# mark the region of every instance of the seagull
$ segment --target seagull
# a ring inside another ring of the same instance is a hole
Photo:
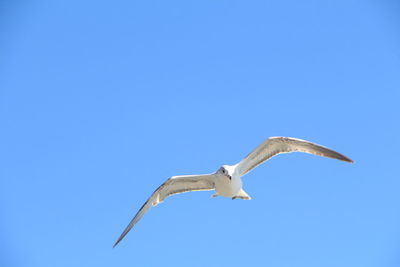
[[[190,175],[174,176],[168,179],[160,186],[155,191],[139,210],[115,243],[113,248],[120,242],[151,207],[155,206],[162,202],[169,196],[176,194],[194,191],[204,191],[215,190],[215,194],[212,197],[222,196],[234,199],[240,199],[249,200],[252,198],[242,189],[242,181],[241,177],[259,165],[278,154],[294,152],[303,152],[331,158],[353,163],[353,160],[341,154],[326,147],[304,140],[288,137],[270,137],[249,154],[241,161],[235,165],[223,165],[214,173],[210,174]]]

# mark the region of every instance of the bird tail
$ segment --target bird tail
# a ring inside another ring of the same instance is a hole
[[[246,200],[250,200],[252,198],[242,189],[241,189],[236,196],[235,196],[231,199],[235,199],[238,198]]]

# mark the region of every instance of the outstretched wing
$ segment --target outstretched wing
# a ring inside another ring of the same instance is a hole
[[[114,247],[124,238],[133,227],[151,207],[163,202],[163,200],[172,195],[192,191],[211,190],[215,189],[213,174],[208,174],[206,175],[195,175],[175,176],[170,178],[159,187],[154,192],[151,196],[143,205],[139,210],[113,246]]]
[[[260,145],[238,164],[237,167],[241,175],[245,175],[245,174],[265,161],[278,154],[284,153],[297,152],[303,152],[336,159],[349,162],[353,162],[351,159],[337,152],[323,146],[303,140],[294,138],[286,137],[271,137],[265,141]]]

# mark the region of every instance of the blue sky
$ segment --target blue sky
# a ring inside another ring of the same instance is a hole
[[[0,161],[0,266],[78,266],[272,266],[339,267],[400,266],[400,178],[398,172],[400,75],[400,49],[399,4],[395,1],[227,1],[4,1],[0,8]],[[310,140],[332,148],[354,159],[354,164],[298,153],[278,156],[244,177],[244,188],[253,197],[251,201],[210,198],[211,192],[199,192],[174,196],[150,211],[114,250],[112,245],[147,197],[167,178],[174,175],[214,172],[221,164],[235,164],[269,136],[290,136]]]

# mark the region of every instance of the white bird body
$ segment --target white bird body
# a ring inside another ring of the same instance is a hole
[[[217,171],[214,177],[215,188],[216,194],[213,195],[216,196],[220,196],[229,197],[231,198],[236,196],[242,188],[243,183],[240,175],[236,170],[236,165],[231,166],[229,165],[223,165],[220,170]],[[223,169],[226,174],[222,173],[221,173]]]
[[[170,178],[159,187],[155,191],[139,210],[120,236],[114,246],[115,247],[151,207],[163,202],[164,199],[174,194],[193,191],[210,190],[214,190],[217,192],[212,196],[222,196],[234,199],[239,198],[248,200],[252,198],[241,188],[243,184],[241,177],[262,163],[274,156],[282,153],[299,152],[303,152],[336,159],[349,162],[353,162],[351,159],[337,152],[323,146],[303,140],[289,137],[271,137],[265,141],[236,165],[224,165],[214,173],[201,175],[192,175],[174,176]]]

